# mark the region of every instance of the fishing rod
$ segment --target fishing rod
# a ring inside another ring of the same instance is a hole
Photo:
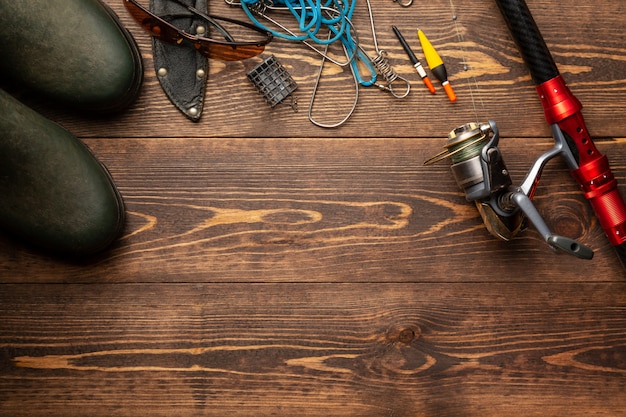
[[[607,157],[601,154],[595,146],[587,129],[581,111],[582,105],[569,89],[559,71],[524,0],[496,0],[496,1],[530,72],[543,106],[546,119],[551,128],[555,145],[536,160],[520,185],[514,185],[499,148],[499,132],[495,122],[490,120],[486,123],[467,123],[451,131],[443,151],[423,163],[427,165],[450,158],[452,172],[458,185],[465,193],[467,200],[474,202],[488,231],[493,235],[503,240],[509,240],[526,227],[529,220],[552,249],[584,259],[591,259],[594,255],[592,250],[576,240],[552,234],[532,202],[543,169],[550,160],[558,156],[562,157],[590,203],[611,244],[615,247],[622,265],[626,268],[626,205],[617,188],[617,182],[610,169]]]
[[[622,264],[626,269],[626,205],[618,189],[617,181],[611,171],[607,157],[599,152],[595,146],[585,124],[581,110],[583,106],[566,85],[530,11],[525,0],[495,0],[502,14],[535,84],[542,103],[546,120],[551,127],[556,141],[560,140],[558,136],[563,136],[573,158],[565,158],[573,176],[580,186],[596,215],[610,242],[615,248]]]

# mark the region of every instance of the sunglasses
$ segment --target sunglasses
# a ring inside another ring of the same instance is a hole
[[[199,52],[207,57],[227,61],[238,61],[254,57],[262,53],[265,47],[272,39],[272,34],[252,24],[234,19],[206,14],[177,0],[171,0],[186,8],[193,14],[201,18],[211,25],[213,29],[220,33],[224,40],[214,39],[188,33],[178,28],[164,18],[154,14],[134,0],[123,0],[128,11],[141,26],[156,38],[164,42],[176,44],[189,43]],[[226,28],[226,24],[236,28],[238,34],[245,32],[246,40],[237,42]],[[179,15],[175,17],[191,17],[188,15]],[[252,35],[255,40],[247,40]],[[244,30],[249,28],[252,32]]]

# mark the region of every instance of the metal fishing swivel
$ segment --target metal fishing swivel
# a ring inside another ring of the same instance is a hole
[[[369,16],[373,40],[374,46],[377,54],[375,58],[370,58],[377,71],[385,80],[387,84],[376,83],[375,85],[381,89],[390,92],[395,98],[404,98],[410,93],[410,82],[404,78],[398,75],[389,62],[387,51],[379,49],[376,34],[373,15],[370,0],[366,0]],[[394,88],[394,82],[396,85],[403,84],[404,90],[398,93]]]
[[[472,122],[458,127],[449,133],[445,150],[425,161],[424,166],[449,158],[452,162],[451,169],[457,184],[465,193],[467,200],[474,202],[488,231],[493,235],[503,240],[509,240],[525,228],[526,219],[532,223],[552,249],[585,259],[591,259],[594,253],[591,249],[573,239],[552,234],[531,201],[533,195],[543,168],[548,161],[558,155],[573,159],[564,137],[555,132],[555,146],[549,151],[540,156],[533,165],[521,185],[514,186],[498,147],[499,132],[494,121],[480,124]]]

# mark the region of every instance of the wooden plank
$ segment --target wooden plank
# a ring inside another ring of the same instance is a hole
[[[2,415],[93,416],[178,415],[381,416],[473,416],[521,414],[527,416],[612,416],[621,414],[626,406],[626,301],[624,284],[384,284],[225,284],[99,285],[3,285],[0,294],[0,370],[0,400]]]
[[[496,240],[486,232],[476,211],[457,188],[446,164],[423,168],[422,162],[440,149],[449,130],[467,121],[495,119],[501,128],[503,153],[514,180],[520,181],[535,158],[551,146],[550,134],[529,76],[492,0],[454,2],[461,43],[451,19],[450,0],[434,0],[404,9],[390,0],[373,2],[379,41],[398,72],[412,81],[413,92],[400,101],[375,88],[361,89],[356,114],[341,129],[317,129],[306,117],[320,58],[303,46],[276,40],[262,57],[275,54],[298,82],[299,113],[282,106],[271,111],[244,76],[261,58],[226,64],[211,59],[205,117],[197,124],[188,121],[167,101],[154,75],[149,38],[128,15],[122,1],[106,0],[136,37],[145,58],[145,83],[138,101],[125,113],[105,118],[77,114],[24,95],[20,97],[82,139],[109,168],[127,203],[128,222],[123,238],[98,259],[69,263],[28,249],[0,235],[0,416],[197,416],[493,416],[616,416],[626,410],[626,304],[624,272],[585,200],[560,160],[548,164],[534,201],[552,231],[581,240],[597,252],[591,262],[553,254],[531,228],[509,243]],[[626,193],[626,126],[622,123],[626,80],[623,20],[626,2],[527,1],[566,80],[583,105],[588,126]],[[398,25],[419,54],[414,28],[423,27],[443,57],[460,102],[451,105],[441,93],[428,95],[389,28]],[[337,117],[353,99],[348,72],[329,67],[325,71],[317,109],[323,117]],[[374,51],[362,1],[354,21],[366,50]],[[211,1],[211,12],[241,18],[242,12]]]
[[[127,203],[128,222],[124,237],[108,252],[94,262],[74,264],[40,255],[3,239],[0,244],[0,274],[4,282],[91,282],[95,279],[113,282],[213,282],[217,281],[258,282],[434,281],[438,282],[499,281],[510,275],[517,280],[575,281],[623,281],[624,272],[589,206],[560,160],[549,163],[533,201],[553,232],[576,239],[597,251],[591,262],[553,253],[534,229],[529,229],[510,242],[501,242],[487,233],[476,210],[457,187],[446,163],[424,167],[421,162],[438,151],[446,139],[362,139],[340,140],[314,139],[154,139],[87,140],[100,159],[109,167]],[[502,138],[502,151],[513,179],[519,183],[535,158],[552,146],[543,139]],[[625,148],[620,140],[598,143],[602,152],[609,154],[623,193],[626,183]]]
[[[374,87],[360,89],[357,110],[347,124],[338,129],[319,129],[308,120],[307,111],[320,61],[318,55],[303,45],[277,40],[270,44],[262,56],[242,62],[226,63],[211,59],[205,115],[199,124],[189,122],[170,104],[158,84],[152,62],[150,37],[131,19],[120,0],[108,1],[139,42],[145,61],[145,85],[137,103],[126,112],[113,118],[84,118],[57,107],[40,107],[42,111],[81,137],[218,137],[222,136],[235,137],[437,137],[468,121],[494,119],[512,136],[549,136],[540,103],[526,69],[494,2],[473,0],[454,3],[458,20],[455,29],[449,0],[434,0],[404,9],[389,1],[373,2],[378,44],[389,53],[390,62],[399,74],[412,82],[413,90],[407,99],[396,99]],[[602,2],[585,5],[576,0],[564,0],[557,5],[547,0],[533,0],[529,5],[567,82],[583,104],[590,132],[597,137],[626,136],[626,127],[622,124],[624,90],[626,85],[626,45],[621,18],[626,10],[622,2]],[[432,96],[426,91],[390,28],[394,24],[401,28],[421,58],[421,50],[414,31],[419,26],[424,29],[444,59],[459,100],[455,105],[448,102],[440,87],[438,95]],[[298,83],[299,112],[295,113],[288,107],[269,108],[246,77],[246,72],[272,53],[277,57]],[[354,90],[348,70],[326,67],[315,108],[316,120],[335,123],[346,114],[353,99]],[[364,1],[358,5],[355,20],[360,39],[368,53],[375,55]],[[241,9],[226,7],[223,1],[211,2],[213,12],[247,20]],[[457,27],[463,41],[458,40]]]

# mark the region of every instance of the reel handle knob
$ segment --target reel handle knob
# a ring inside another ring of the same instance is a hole
[[[556,235],[551,235],[546,241],[551,247],[556,248],[568,254],[584,259],[592,259],[594,254],[593,250],[586,246],[573,239],[562,236]]]
[[[581,243],[573,239],[557,235],[552,234],[548,227],[530,199],[527,195],[518,189],[511,191],[508,197],[516,206],[520,208],[525,215],[535,227],[550,247],[555,250],[559,250],[570,255],[583,259],[592,259],[594,253],[592,249]]]

